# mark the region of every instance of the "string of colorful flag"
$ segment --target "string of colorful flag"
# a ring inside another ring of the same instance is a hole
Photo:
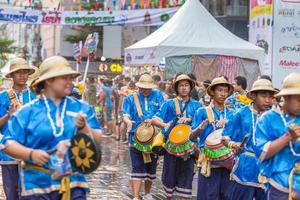
[[[50,0],[50,3],[58,4],[58,9],[62,11],[66,10],[75,11],[80,11],[84,10],[91,11],[100,11],[107,10],[105,11],[118,10],[128,10],[143,9],[166,8],[176,7],[180,6],[184,4],[185,0],[104,0],[104,2],[99,0]],[[26,0],[25,2],[23,1],[22,5],[30,6],[34,6],[36,4],[43,2],[40,0]],[[15,5],[20,4],[20,0],[7,0],[7,3]]]

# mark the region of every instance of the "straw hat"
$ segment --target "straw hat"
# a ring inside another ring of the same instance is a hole
[[[38,84],[48,79],[49,79],[61,76],[69,75],[73,75],[74,77],[75,78],[81,75],[77,72],[73,70],[70,66],[69,62],[64,58],[60,56],[53,56],[44,60],[40,66],[39,70],[40,74],[39,78],[35,80],[33,87],[34,86]]]
[[[218,77],[214,79],[213,79],[211,83],[207,88],[206,90],[208,95],[211,96],[213,96],[213,88],[218,85],[227,85],[229,88],[229,96],[231,96],[233,92],[234,89],[232,85],[223,77]]]
[[[139,80],[135,85],[139,88],[150,89],[156,88],[157,87],[154,83],[154,81],[150,75],[149,74],[145,74],[141,76]]]
[[[195,87],[195,83],[189,76],[185,74],[182,74],[178,76],[175,80],[175,81],[173,85],[174,90],[177,91],[177,87],[179,82],[185,80],[189,82],[191,86],[191,90]]]
[[[32,68],[31,68],[26,60],[22,58],[17,58],[13,59],[10,63],[10,70],[6,75],[5,74],[6,78],[11,78],[11,74],[14,72],[21,70],[29,70],[29,75],[33,74],[36,71]]]
[[[286,77],[283,82],[283,87],[279,93],[274,96],[277,97],[293,95],[300,95],[300,72],[295,72],[293,73],[292,73],[287,76]]]
[[[258,79],[260,80],[256,80],[253,84],[251,90],[247,93],[247,97],[251,99],[253,99],[253,92],[262,91],[269,91],[274,93],[278,92],[273,88],[272,82],[266,79]]]

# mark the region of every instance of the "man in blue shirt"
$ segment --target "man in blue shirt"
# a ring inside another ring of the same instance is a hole
[[[256,199],[257,200],[264,200],[266,197],[263,184],[258,182],[259,171],[258,164],[258,160],[255,156],[253,148],[253,132],[255,129],[258,117],[271,108],[273,98],[275,91],[270,81],[265,79],[261,79],[254,82],[251,90],[247,94],[248,98],[252,99],[253,101],[251,105],[243,107],[230,119],[223,132],[224,143],[228,146],[229,142],[231,142],[233,147],[238,151],[242,151],[238,158],[232,171],[231,176],[235,181],[233,188],[231,199],[250,200]],[[240,146],[246,135],[250,135],[244,144],[243,147]]]
[[[198,109],[193,119],[193,127],[192,125],[193,135],[198,136],[199,146],[201,149],[204,147],[207,136],[216,130],[220,129],[224,129],[226,124],[233,114],[233,110],[225,107],[225,102],[228,97],[233,93],[233,88],[224,77],[215,78],[207,89],[207,93],[212,97],[212,103],[207,107]],[[229,199],[233,183],[229,178],[230,171],[223,167],[211,165],[207,159],[202,159],[201,166],[198,177],[198,185],[197,200],[212,200]],[[206,124],[205,128],[202,124]]]
[[[11,116],[25,104],[36,98],[36,95],[30,91],[26,84],[29,76],[35,72],[35,70],[29,66],[26,60],[21,58],[17,58],[12,60],[10,64],[10,71],[6,75],[7,78],[13,78],[13,88],[0,92],[0,130],[3,135],[7,135],[8,127],[8,121]],[[19,181],[18,168],[18,162],[2,152],[0,154],[0,163],[2,167],[2,178],[5,195],[8,200],[12,200],[19,199],[18,196],[19,189],[18,188]]]
[[[152,78],[149,74],[145,74],[140,77],[140,81],[135,84],[139,89],[137,93],[130,94],[124,99],[123,108],[123,119],[127,127],[129,134],[128,140],[130,144],[130,152],[132,171],[131,177],[131,181],[133,192],[134,200],[139,199],[140,195],[140,191],[141,185],[143,180],[145,180],[145,195],[144,199],[153,199],[150,193],[152,182],[156,177],[157,157],[150,153],[151,159],[149,163],[144,160],[145,152],[139,151],[136,147],[137,143],[134,136],[137,128],[140,124],[145,123],[150,126],[152,122],[152,118],[159,109],[162,104],[163,104],[164,100],[163,94],[158,90],[153,88],[157,87],[156,86]]]
[[[259,120],[254,133],[254,148],[256,155],[259,159],[259,164],[261,177],[263,177],[268,186],[267,198],[270,200],[276,199],[277,200],[296,199],[300,199],[300,151],[299,149],[300,145],[299,141],[300,137],[300,73],[296,72],[288,75],[284,80],[282,90],[275,97],[284,97],[284,104],[282,108],[274,108],[264,113]]]
[[[246,95],[247,81],[248,80],[244,77],[242,76],[238,76],[236,77],[235,78],[233,84],[232,84],[234,88],[234,92],[227,100],[227,102],[228,106],[235,110],[237,110],[245,106],[246,105],[242,102],[241,102],[239,98]]]
[[[160,109],[158,113],[154,116],[153,123],[157,126],[164,129],[163,133],[164,133],[166,139],[169,139],[169,134],[173,127],[180,124],[192,125],[192,120],[197,109],[201,107],[201,104],[197,101],[191,98],[190,95],[191,90],[195,87],[195,83],[187,74],[182,74],[177,76],[173,86],[176,93],[177,97],[173,99],[170,99],[163,104]],[[192,185],[194,170],[195,159],[190,153],[186,153],[184,158],[174,155],[168,152],[164,156],[164,162],[162,176],[162,181],[166,195],[168,199],[172,199],[175,195],[183,199],[192,199]],[[197,140],[193,139],[192,140],[193,143],[197,143]]]

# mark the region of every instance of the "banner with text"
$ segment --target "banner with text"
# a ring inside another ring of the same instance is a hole
[[[257,46],[262,47],[265,51],[265,56],[263,64],[261,67],[261,73],[267,75],[271,75],[272,71],[272,24],[273,20],[272,5],[272,0],[250,0],[250,15],[249,40],[250,42],[257,45]]]
[[[280,87],[285,76],[292,72],[296,71],[300,72],[300,0],[276,0],[274,7],[274,17],[273,54],[273,64],[272,75],[274,84],[276,87]]]
[[[0,9],[0,22],[15,23],[33,24],[54,25],[86,25],[103,26],[116,25],[139,26],[160,26],[170,19],[174,15],[178,8],[164,8],[160,9],[136,10],[105,11],[95,11],[91,12],[87,11],[64,11],[60,12],[54,11],[23,10],[11,9]]]

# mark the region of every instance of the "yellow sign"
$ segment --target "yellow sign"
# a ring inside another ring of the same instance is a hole
[[[111,64],[110,67],[111,72],[115,72],[118,73],[122,72],[122,65],[120,64]]]

